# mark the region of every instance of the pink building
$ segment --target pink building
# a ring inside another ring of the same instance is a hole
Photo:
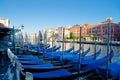
[[[100,22],[102,23],[95,24],[93,28],[91,28],[87,29],[87,34],[91,34],[99,37],[100,40],[107,40],[107,36],[108,24],[107,22]],[[110,26],[110,30],[109,34],[110,32],[110,37],[111,41],[120,41],[120,22],[119,24],[113,23],[111,23]]]

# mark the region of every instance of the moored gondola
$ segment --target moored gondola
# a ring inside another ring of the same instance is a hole
[[[77,65],[78,62],[76,62],[76,66],[74,63],[74,69],[72,69],[76,72],[71,72],[66,70],[67,69],[60,69],[44,72],[37,72],[39,71],[35,72],[32,72],[32,73],[34,80],[38,80],[39,79],[44,80],[45,78],[45,80],[49,79],[53,80],[56,79],[63,79],[72,80],[74,78],[78,77],[78,73],[76,71],[78,70],[78,65],[77,67],[78,63]],[[96,60],[92,60],[88,63],[85,62],[85,64],[82,60],[80,72],[81,75],[79,76],[82,76],[90,74],[94,69],[95,68],[100,65],[104,65],[106,61],[107,58],[112,58],[114,54],[115,53],[111,52],[108,57],[106,56]],[[97,64],[94,66],[92,65]],[[22,76],[24,76],[23,74]],[[63,74],[64,73],[66,74]]]
[[[34,80],[72,80],[76,79],[79,75],[78,76],[78,72],[73,72],[69,70],[63,69],[56,69],[58,70],[54,70],[45,72],[31,72],[33,79]],[[25,80],[27,74],[26,73],[26,72],[21,71],[20,76],[21,79],[24,80]],[[81,77],[86,76],[92,72],[93,71],[83,71],[85,72],[80,72]]]
[[[91,77],[88,78],[92,78],[99,79],[97,78],[102,79],[107,79],[106,76],[107,75],[108,75],[108,79],[115,80],[119,80],[120,76],[119,77],[120,73],[120,59],[116,61],[112,63],[111,62],[108,66],[108,68],[107,70],[106,65],[99,66],[95,68],[95,74]],[[106,74],[106,72],[108,69],[108,74]]]
[[[60,66],[54,66],[53,64],[49,63],[45,63],[43,64],[30,65],[22,65],[22,69],[23,67],[24,71],[33,72],[42,72],[54,70],[60,69],[65,68],[63,69],[73,68],[73,64],[66,65]]]
[[[105,56],[101,58],[94,60],[95,59],[91,60],[87,59],[89,60],[81,60],[81,70],[83,71],[89,69],[94,69],[98,66],[107,64],[106,63],[106,60],[109,59],[113,58],[114,54],[114,52],[112,50],[108,56]],[[79,69],[77,67],[78,63],[76,61],[75,63],[75,69]]]

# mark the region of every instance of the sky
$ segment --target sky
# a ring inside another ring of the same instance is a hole
[[[76,24],[82,24],[80,25],[87,23],[92,24],[96,24],[96,23],[105,21],[107,17],[111,17],[113,18],[113,22],[116,23],[120,22],[120,0],[0,0],[0,18],[5,18],[10,20],[10,27],[13,27],[14,24],[15,28],[17,28],[24,24],[24,27],[23,32],[27,32],[28,34],[32,34],[44,29],[51,28],[57,28],[63,26],[72,26]]]

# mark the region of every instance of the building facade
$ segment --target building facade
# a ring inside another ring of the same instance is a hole
[[[8,19],[0,18],[0,47],[7,47],[11,45],[12,44],[11,37],[11,33],[9,32],[13,31],[9,28],[9,20]]]
[[[77,25],[74,25],[69,29],[71,33],[72,32],[75,36],[79,37],[80,35],[80,25],[76,24]]]
[[[89,34],[88,35],[87,30],[93,28],[93,24],[83,24],[82,29],[82,36],[84,41],[90,41],[91,40]]]
[[[80,26],[82,30],[81,29],[82,33],[81,31],[82,38],[83,40],[88,41],[89,39],[87,32],[87,29],[89,29],[93,27],[93,25],[91,24],[86,24],[80,25],[76,24],[78,25],[73,25],[70,29],[69,28],[70,32],[74,33],[75,36],[79,37],[80,35]]]
[[[54,28],[49,28],[45,30],[45,37],[46,35],[45,39],[48,41],[52,41],[53,40],[53,36],[55,40],[55,34],[56,36],[58,34],[58,30]]]
[[[110,35],[110,40],[113,41],[120,41],[120,24],[118,23],[119,24],[114,23],[110,23],[109,27],[110,25],[110,30],[109,32],[108,30],[108,23],[106,22],[100,22],[102,23],[98,23],[93,26],[93,28],[91,28],[87,29],[87,34],[89,34],[99,37],[100,40],[105,41],[107,40],[108,33],[108,31]]]
[[[9,20],[4,18],[0,18],[0,27],[9,27],[10,21]]]
[[[64,34],[64,38],[66,38],[70,36],[70,29],[69,31],[70,27],[71,26],[62,26],[64,27],[60,27],[58,28],[58,32],[59,40],[62,41],[63,39],[63,32]]]

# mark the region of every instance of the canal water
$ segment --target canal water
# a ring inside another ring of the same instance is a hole
[[[19,80],[19,76],[16,72],[16,68],[11,65],[11,63],[6,62],[6,64],[0,64],[0,80]],[[114,52],[115,53],[113,59],[112,57],[112,62],[113,62],[119,59],[120,57],[120,46],[111,46],[111,48]],[[99,56],[98,58],[100,58],[107,55],[107,46],[105,45],[96,45],[96,50],[97,52],[100,48],[102,51],[102,52]],[[82,44],[82,51],[83,51],[89,48],[90,46],[90,51],[88,55],[89,55],[95,52],[95,45],[91,44]],[[75,43],[65,43],[64,46],[64,50],[71,48],[72,46],[76,47],[74,48],[75,50],[79,49],[79,44]],[[57,45],[61,45],[62,47],[62,43],[57,43]],[[63,48],[59,49],[62,50],[62,49]]]

